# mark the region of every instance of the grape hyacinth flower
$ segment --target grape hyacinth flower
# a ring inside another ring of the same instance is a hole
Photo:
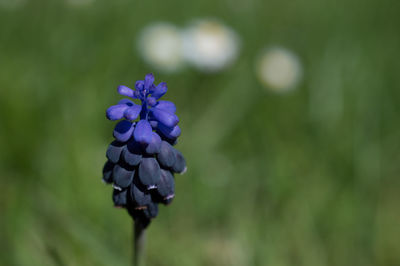
[[[121,120],[116,124],[113,134],[115,140],[111,142],[106,153],[107,160],[103,169],[103,181],[108,184],[113,184],[112,198],[115,206],[125,208],[135,221],[135,232],[138,226],[144,230],[157,215],[159,204],[170,204],[175,195],[175,185],[174,174],[186,172],[186,163],[182,153],[173,147],[176,143],[181,131],[178,125],[179,120],[176,114],[176,106],[172,102],[159,99],[168,91],[165,81],[155,86],[153,74],[147,74],[144,80],[137,81],[133,90],[125,86],[118,86],[118,93],[129,98],[120,100],[117,105],[110,106],[106,112],[106,117],[110,120]],[[139,105],[132,100],[141,100]]]

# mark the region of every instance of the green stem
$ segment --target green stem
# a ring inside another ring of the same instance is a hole
[[[145,229],[142,224],[138,221],[134,221],[134,256],[133,265],[136,266],[144,266],[144,256],[145,240],[146,238],[145,233]]]

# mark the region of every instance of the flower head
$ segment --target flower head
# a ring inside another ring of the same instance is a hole
[[[171,141],[175,141],[180,134],[180,129],[178,125],[179,120],[175,113],[176,109],[175,105],[169,101],[159,100],[167,91],[167,86],[165,82],[155,85],[153,74],[147,74],[144,80],[140,80],[136,82],[134,90],[122,85],[118,87],[118,93],[133,99],[139,99],[142,104],[139,105],[128,99],[122,99],[119,103],[108,108],[105,114],[109,120],[114,120],[127,119],[118,123],[114,131],[114,136],[117,140],[126,141],[133,133],[135,140],[143,144],[150,144],[154,139],[152,136],[152,130],[156,130],[158,135]],[[140,121],[136,125],[135,129],[133,132],[134,125],[131,121],[135,120],[140,117]]]
[[[113,134],[115,139],[109,146],[106,153],[107,161],[103,169],[103,181],[114,185],[113,199],[115,206],[127,208],[132,217],[141,221],[144,225],[148,225],[151,219],[158,214],[158,203],[170,204],[175,194],[173,173],[184,173],[186,169],[186,162],[181,153],[173,147],[181,132],[178,125],[179,120],[175,113],[177,108],[172,102],[159,99],[168,91],[165,81],[155,86],[153,74],[147,74],[144,80],[137,81],[134,89],[123,86],[118,87],[118,93],[132,99],[123,99],[106,110],[106,117],[110,120],[120,120],[115,127]],[[140,104],[136,104],[133,100],[140,100]]]

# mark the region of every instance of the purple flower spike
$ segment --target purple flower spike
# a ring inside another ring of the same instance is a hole
[[[123,85],[120,85],[117,89],[118,93],[124,96],[131,97],[135,96],[134,95],[133,90]]]
[[[126,120],[121,120],[116,126],[114,130],[113,135],[115,138],[117,140],[121,142],[125,142],[129,140],[132,135],[134,129],[134,125],[130,122]]]
[[[161,98],[167,91],[167,84],[164,82],[161,83],[157,86],[152,94],[152,98],[153,97],[157,99]]]
[[[112,106],[107,109],[106,114],[107,119],[112,120],[118,120],[122,118],[124,114],[124,112],[129,106],[125,104],[120,104]]]
[[[134,220],[146,228],[157,215],[159,204],[170,204],[175,195],[175,173],[184,173],[187,169],[185,160],[182,154],[172,146],[177,145],[177,139],[182,132],[178,124],[179,120],[176,114],[176,107],[174,103],[159,99],[168,91],[165,81],[155,86],[153,74],[147,74],[144,79],[136,82],[134,90],[122,85],[118,87],[118,93],[129,98],[120,100],[117,105],[109,107],[106,112],[107,118],[111,120],[119,120],[114,129],[113,134],[115,140],[111,142],[106,152],[107,163],[103,166],[102,179],[107,184],[111,184],[114,188],[112,198],[116,207],[125,208]]]
[[[126,109],[124,113],[124,117],[129,120],[135,120],[139,115],[142,109],[143,108],[139,105],[134,105]]]
[[[138,142],[143,144],[147,144],[151,143],[152,139],[152,130],[151,126],[148,121],[144,120],[140,120],[137,124],[134,131],[134,139]]]
[[[176,108],[175,104],[169,101],[160,100],[160,102],[159,100],[155,107],[159,109],[165,110],[171,113],[175,113],[176,112]]]
[[[152,108],[151,111],[153,117],[158,121],[168,127],[174,127],[179,121],[178,117],[174,114],[164,110],[156,108]]]

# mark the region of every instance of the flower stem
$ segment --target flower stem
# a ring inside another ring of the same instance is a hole
[[[145,229],[141,222],[139,220],[134,222],[134,252],[133,265],[136,266],[144,266],[144,251],[146,235],[145,234]]]

